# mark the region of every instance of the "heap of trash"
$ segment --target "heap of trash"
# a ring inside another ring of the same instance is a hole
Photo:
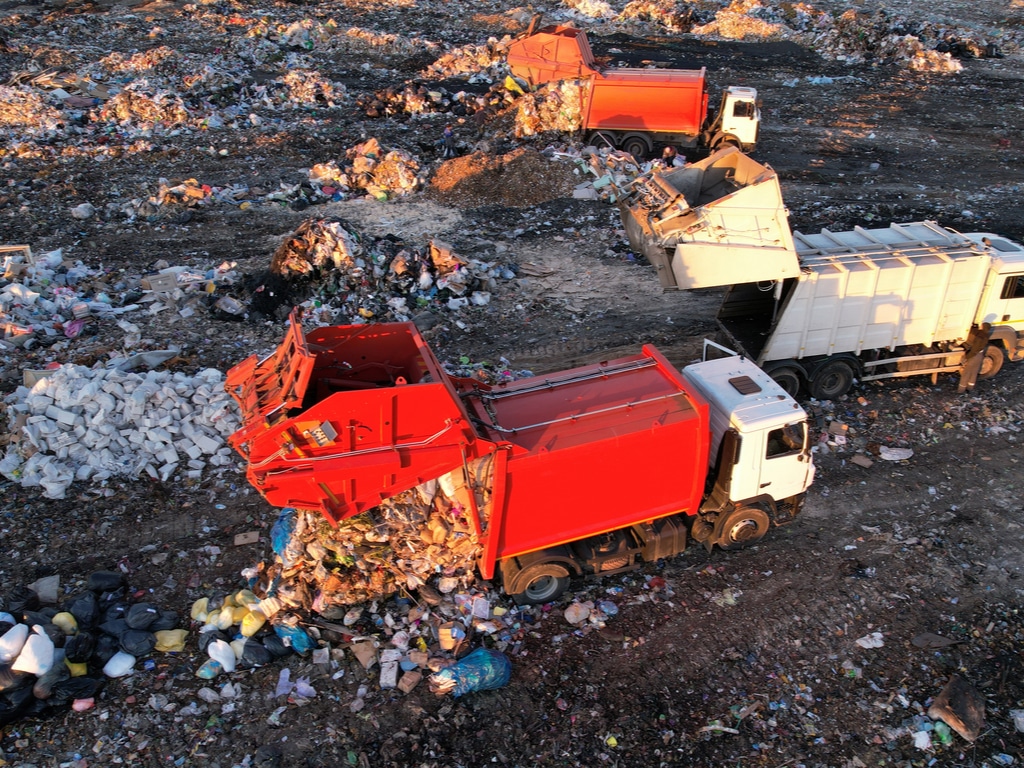
[[[437,309],[458,310],[467,306],[487,306],[500,279],[512,279],[516,275],[507,265],[460,257],[448,244],[433,239],[425,249],[413,247],[394,237],[369,241],[343,221],[311,219],[304,222],[285,240],[274,254],[270,269],[270,275],[302,286],[305,300],[312,291],[317,304],[317,314],[323,323],[348,324],[372,321],[408,321],[418,312]],[[286,304],[288,297],[281,291],[269,291],[256,287],[249,306],[269,316]]]
[[[139,373],[114,367],[93,369],[69,363],[41,372],[33,386],[20,386],[5,398],[10,432],[8,445],[0,464],[0,474],[24,487],[41,487],[44,497],[61,500],[74,480],[102,483],[112,478],[148,476],[163,482],[173,477],[197,481],[208,468],[224,468],[234,465],[233,451],[226,445],[226,437],[237,429],[240,422],[234,402],[224,389],[222,372],[209,368],[193,376],[164,370]]]
[[[45,577],[32,584],[8,590],[0,604],[0,727],[21,718],[54,714],[70,708],[84,712],[92,708],[107,679],[131,675],[140,659],[150,665],[153,652],[170,653],[183,651],[189,631],[179,628],[179,614],[145,601],[132,602],[120,571],[98,571],[91,574],[81,587],[60,602],[60,577]]]

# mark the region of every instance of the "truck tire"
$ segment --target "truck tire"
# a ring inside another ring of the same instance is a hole
[[[795,398],[799,394],[802,384],[802,378],[799,372],[794,368],[787,366],[784,366],[766,371],[768,374],[786,393]]]
[[[770,527],[770,520],[766,512],[758,507],[751,506],[735,508],[726,514],[720,525],[716,525],[720,532],[716,542],[722,549],[729,550],[741,549],[757,542],[765,535]]]
[[[737,149],[741,149],[741,143],[738,138],[730,134],[722,134],[716,136],[712,139],[711,148],[713,152],[729,147],[736,147]]]
[[[599,149],[605,148],[611,150],[616,149],[616,138],[614,134],[606,131],[595,131],[589,138],[589,144]]]
[[[995,344],[989,344],[985,350],[981,366],[976,378],[979,380],[989,379],[996,375],[1002,368],[1005,357],[1004,353],[1001,347]]]
[[[622,150],[630,154],[639,161],[644,161],[647,157],[651,148],[648,142],[643,137],[635,136],[629,136],[622,142]]]
[[[518,591],[511,595],[516,603],[522,605],[531,605],[547,603],[561,596],[569,586],[569,572],[565,566],[555,563],[536,563],[526,567],[519,575],[517,581]]]
[[[847,360],[837,359],[825,363],[812,374],[809,388],[811,396],[819,400],[833,400],[847,393],[852,386],[855,377],[853,368]]]

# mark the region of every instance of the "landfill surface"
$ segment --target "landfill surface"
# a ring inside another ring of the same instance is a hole
[[[0,495],[0,764],[12,766],[555,766],[1014,766],[1024,761],[1021,456],[1024,367],[1008,363],[996,377],[960,394],[956,375],[859,385],[840,401],[815,403],[817,476],[801,516],[743,552],[689,550],[626,574],[573,583],[567,595],[545,606],[519,607],[473,571],[476,542],[447,477],[428,482],[334,529],[312,513],[271,508],[246,481],[243,463],[227,442],[239,419],[222,381],[232,365],[273,352],[296,305],[306,325],[413,320],[450,374],[497,382],[630,354],[649,341],[679,367],[699,358],[703,338],[714,338],[718,290],[663,294],[652,266],[630,248],[605,181],[643,171],[644,163],[583,145],[573,88],[555,84],[530,94],[508,79],[502,50],[537,14],[585,29],[602,64],[706,69],[710,87],[756,86],[764,116],[755,158],[778,171],[793,228],[805,232],[921,220],[1024,240],[1021,194],[1024,7],[1019,3],[697,3],[585,0],[514,7],[492,2],[214,3],[8,0],[0,4],[1,427]],[[451,125],[456,157],[444,158],[444,128]]]

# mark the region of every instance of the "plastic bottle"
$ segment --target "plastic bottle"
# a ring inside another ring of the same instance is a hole
[[[132,672],[136,661],[135,657],[122,651],[117,651],[107,662],[103,668],[103,672],[107,677],[114,678],[124,677]]]

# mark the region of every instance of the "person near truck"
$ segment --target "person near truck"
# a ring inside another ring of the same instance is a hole
[[[675,167],[684,167],[686,164],[686,158],[680,155],[674,146],[670,145],[664,148],[661,159],[661,163],[667,170]]]

